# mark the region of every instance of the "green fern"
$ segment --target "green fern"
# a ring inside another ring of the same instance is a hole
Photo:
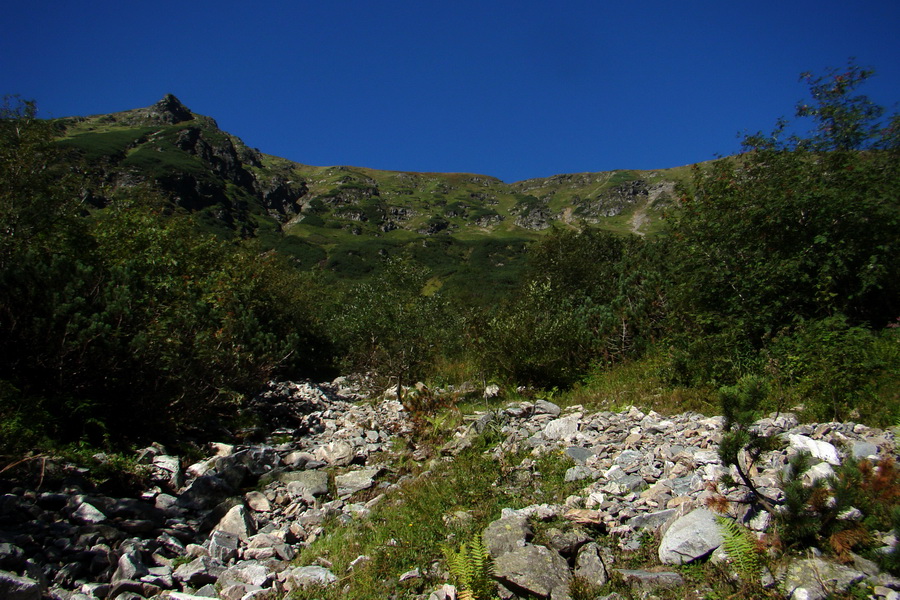
[[[477,537],[471,541],[460,545],[458,550],[445,546],[443,550],[450,573],[458,590],[458,600],[485,600],[490,597],[493,589],[493,582],[491,578],[493,574],[493,565],[489,554],[481,538]]]
[[[723,548],[732,561],[743,580],[752,580],[758,577],[763,566],[759,550],[753,533],[747,528],[740,525],[729,517],[719,516],[716,519],[723,532]]]

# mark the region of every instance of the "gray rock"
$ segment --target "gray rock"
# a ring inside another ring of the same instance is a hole
[[[225,587],[236,584],[251,586],[265,587],[274,576],[268,568],[258,561],[246,561],[241,561],[226,569],[219,575],[217,584],[221,587]]]
[[[561,412],[561,410],[559,406],[547,400],[540,399],[535,401],[533,408],[534,414],[547,414],[557,418]]]
[[[250,491],[245,494],[244,498],[247,505],[252,511],[266,513],[271,512],[272,509],[271,504],[264,494],[258,491]]]
[[[504,554],[523,548],[534,535],[526,517],[516,516],[498,519],[489,524],[483,535],[485,546],[490,554],[495,559]]]
[[[851,453],[853,459],[858,460],[869,458],[871,456],[877,456],[878,452],[878,446],[869,442],[865,442],[857,441],[852,444]]]
[[[139,552],[125,552],[119,558],[116,570],[110,581],[114,584],[122,580],[128,580],[137,581],[149,572],[147,566],[143,563]]]
[[[505,586],[517,594],[531,594],[543,598],[558,600],[569,598],[568,590],[572,575],[565,560],[556,552],[546,547],[530,545],[502,555],[494,560],[495,577]]]
[[[310,452],[296,451],[292,451],[283,457],[282,461],[284,465],[297,469],[302,469],[308,463],[315,460],[315,458]]]
[[[670,572],[653,572],[641,570],[617,570],[622,577],[623,581],[633,587],[638,587],[645,590],[651,590],[659,588],[670,588],[684,585],[684,580],[678,573]]]
[[[625,450],[616,457],[614,464],[626,469],[643,461],[644,457],[643,453],[635,450]]]
[[[818,558],[795,560],[788,568],[782,584],[783,591],[792,600],[821,600],[830,594],[845,592],[851,585],[865,578],[865,574],[845,566]]]
[[[374,485],[374,479],[380,472],[381,468],[366,468],[346,473],[335,477],[338,498],[344,498],[348,497],[359,491],[367,489]]]
[[[835,466],[840,465],[840,459],[836,448],[831,444],[827,442],[813,439],[805,435],[793,434],[789,434],[787,437],[791,449],[800,452],[807,452],[813,457]]]
[[[86,525],[102,523],[107,520],[106,515],[93,505],[85,501],[79,501],[72,515],[73,520]]]
[[[216,560],[210,557],[201,556],[189,563],[184,564],[178,567],[173,574],[175,579],[188,585],[195,588],[208,584],[214,584],[218,579],[218,577],[224,570],[223,566]]]
[[[12,573],[0,571],[0,598],[7,600],[40,600],[42,593],[41,585],[36,581],[26,577],[21,577]]]
[[[643,529],[647,529],[653,531],[657,531],[670,519],[677,513],[677,509],[667,509],[665,510],[640,514],[635,516],[628,521],[628,525],[636,530]]]
[[[577,418],[571,416],[553,420],[546,424],[543,430],[543,434],[546,439],[551,441],[558,440],[563,440],[574,436],[578,430],[579,422]]]
[[[584,465],[588,459],[595,455],[594,451],[578,446],[571,446],[565,449],[566,454],[574,460],[577,465]]]
[[[256,527],[251,516],[243,505],[232,506],[219,522],[214,529],[237,536],[240,540],[245,541],[256,532]]]
[[[139,598],[148,598],[156,595],[161,592],[161,587],[140,581],[122,580],[111,585],[108,596],[108,598],[126,598],[130,594],[135,594]]]
[[[574,556],[577,550],[590,541],[589,537],[581,528],[576,528],[563,531],[556,528],[550,528],[545,534],[548,546],[565,557]]]
[[[209,535],[208,546],[209,555],[224,564],[227,563],[237,557],[238,550],[240,542],[238,535],[221,530],[215,530]]]
[[[211,508],[232,494],[234,491],[230,485],[220,478],[214,475],[204,475],[196,478],[178,498],[177,505],[201,510]]]
[[[295,554],[294,550],[282,540],[274,535],[263,533],[259,533],[250,538],[244,551],[244,557],[260,560],[266,558],[277,557],[283,560],[292,560]]]
[[[288,490],[291,495],[298,496],[311,503],[316,496],[324,495],[328,493],[328,474],[323,471],[301,471],[299,472],[286,473],[278,478],[286,483]]]
[[[704,508],[699,508],[676,520],[669,528],[661,540],[658,552],[660,561],[664,564],[685,564],[708,555],[723,543],[721,530],[712,512]]]
[[[593,585],[597,586],[601,586],[606,584],[608,580],[608,573],[600,554],[599,546],[594,542],[590,542],[581,547],[576,557],[574,575],[584,579]]]
[[[566,482],[577,481],[594,477],[596,476],[596,472],[586,466],[578,465],[567,469],[564,478]]]
[[[350,464],[353,460],[355,456],[354,448],[349,443],[342,441],[335,441],[316,448],[314,453],[315,457],[333,466],[345,466]]]
[[[327,586],[337,581],[337,577],[329,570],[320,566],[304,566],[285,570],[278,574],[278,579],[282,582],[286,593],[296,589],[301,589],[314,586],[321,587]]]
[[[141,582],[156,586],[163,589],[170,589],[174,587],[173,571],[171,567],[165,566],[161,566],[159,567],[148,567],[147,569],[148,573],[140,578]]]
[[[174,490],[181,488],[184,482],[180,463],[180,459],[176,456],[166,455],[160,455],[153,457],[151,465],[153,472],[153,479],[165,485]]]

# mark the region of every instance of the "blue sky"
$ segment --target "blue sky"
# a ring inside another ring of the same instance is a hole
[[[42,117],[98,114],[151,105],[168,92],[177,95],[192,111],[214,117],[222,128],[262,151],[312,165],[351,165],[394,170],[482,173],[509,181],[573,172],[674,167],[737,151],[740,131],[770,130],[779,116],[790,116],[806,90],[798,80],[800,72],[844,65],[851,56],[879,73],[864,89],[875,101],[893,108],[900,97],[900,1],[792,0],[742,2],[656,1],[389,1],[127,1],[32,0],[5,7],[0,42],[0,92],[36,99]]]

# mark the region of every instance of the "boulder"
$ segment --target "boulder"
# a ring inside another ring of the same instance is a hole
[[[489,524],[483,534],[484,544],[491,556],[495,559],[502,555],[525,547],[528,540],[532,538],[534,534],[525,516],[515,516],[498,519]]]
[[[647,591],[659,588],[669,588],[678,587],[684,585],[684,580],[680,574],[673,572],[664,572],[637,570],[617,570],[624,582],[633,587],[637,587]]]
[[[317,459],[324,461],[330,465],[339,467],[349,465],[353,460],[355,456],[354,448],[349,443],[342,441],[335,441],[319,447],[315,450],[314,455]]]
[[[660,543],[658,553],[660,561],[664,564],[685,564],[706,556],[711,553],[723,543],[722,533],[713,513],[705,508],[699,508],[674,521],[664,535]]]
[[[286,483],[288,491],[291,495],[300,497],[310,503],[313,502],[314,497],[327,494],[329,490],[328,483],[328,473],[321,471],[301,471],[281,474],[278,479]]]
[[[219,531],[231,534],[237,536],[240,540],[245,541],[256,532],[256,528],[252,518],[246,509],[243,505],[232,506],[215,527],[215,531]]]
[[[350,496],[359,491],[370,488],[374,483],[374,479],[380,472],[381,468],[366,468],[346,473],[335,477],[338,498],[345,498]]]
[[[188,585],[195,588],[208,584],[214,584],[224,569],[220,562],[210,557],[201,556],[189,563],[184,564],[178,567],[174,572],[175,579]]]
[[[329,570],[320,566],[304,566],[285,570],[278,574],[278,578],[283,584],[285,592],[289,592],[297,589],[301,589],[313,586],[322,587],[332,584],[337,581],[337,577]]]
[[[832,594],[839,594],[845,591],[853,584],[865,578],[865,574],[849,567],[815,557],[807,559],[796,560],[788,568],[782,583],[782,588],[785,594],[792,600],[821,600]]]
[[[797,451],[807,452],[813,457],[835,466],[840,465],[840,459],[836,448],[831,444],[827,442],[819,440],[815,440],[807,436],[798,434],[788,434],[788,441],[791,448]]]
[[[590,542],[581,547],[576,557],[574,575],[583,579],[595,586],[601,586],[606,584],[608,580],[608,573],[600,554],[599,546],[594,542]]]
[[[222,530],[214,530],[210,535],[208,541],[208,549],[209,555],[224,564],[229,562],[237,556],[240,540],[238,535]]]
[[[561,600],[569,598],[568,590],[572,575],[565,560],[556,552],[543,546],[530,545],[514,551],[503,554],[494,560],[495,576],[503,585],[519,595],[530,594],[544,599]]]
[[[552,441],[569,439],[577,433],[579,425],[579,420],[575,417],[571,416],[569,417],[559,418],[551,421],[544,427],[543,432],[545,439]]]

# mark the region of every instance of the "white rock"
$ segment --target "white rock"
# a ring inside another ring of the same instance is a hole
[[[814,440],[807,436],[795,434],[788,434],[788,440],[791,448],[800,451],[805,451],[817,459],[825,461],[832,465],[840,465],[840,459],[837,450],[832,444],[822,441]]]
[[[548,440],[564,440],[576,434],[578,430],[578,419],[571,416],[552,420],[544,427],[543,432],[544,437]]]

